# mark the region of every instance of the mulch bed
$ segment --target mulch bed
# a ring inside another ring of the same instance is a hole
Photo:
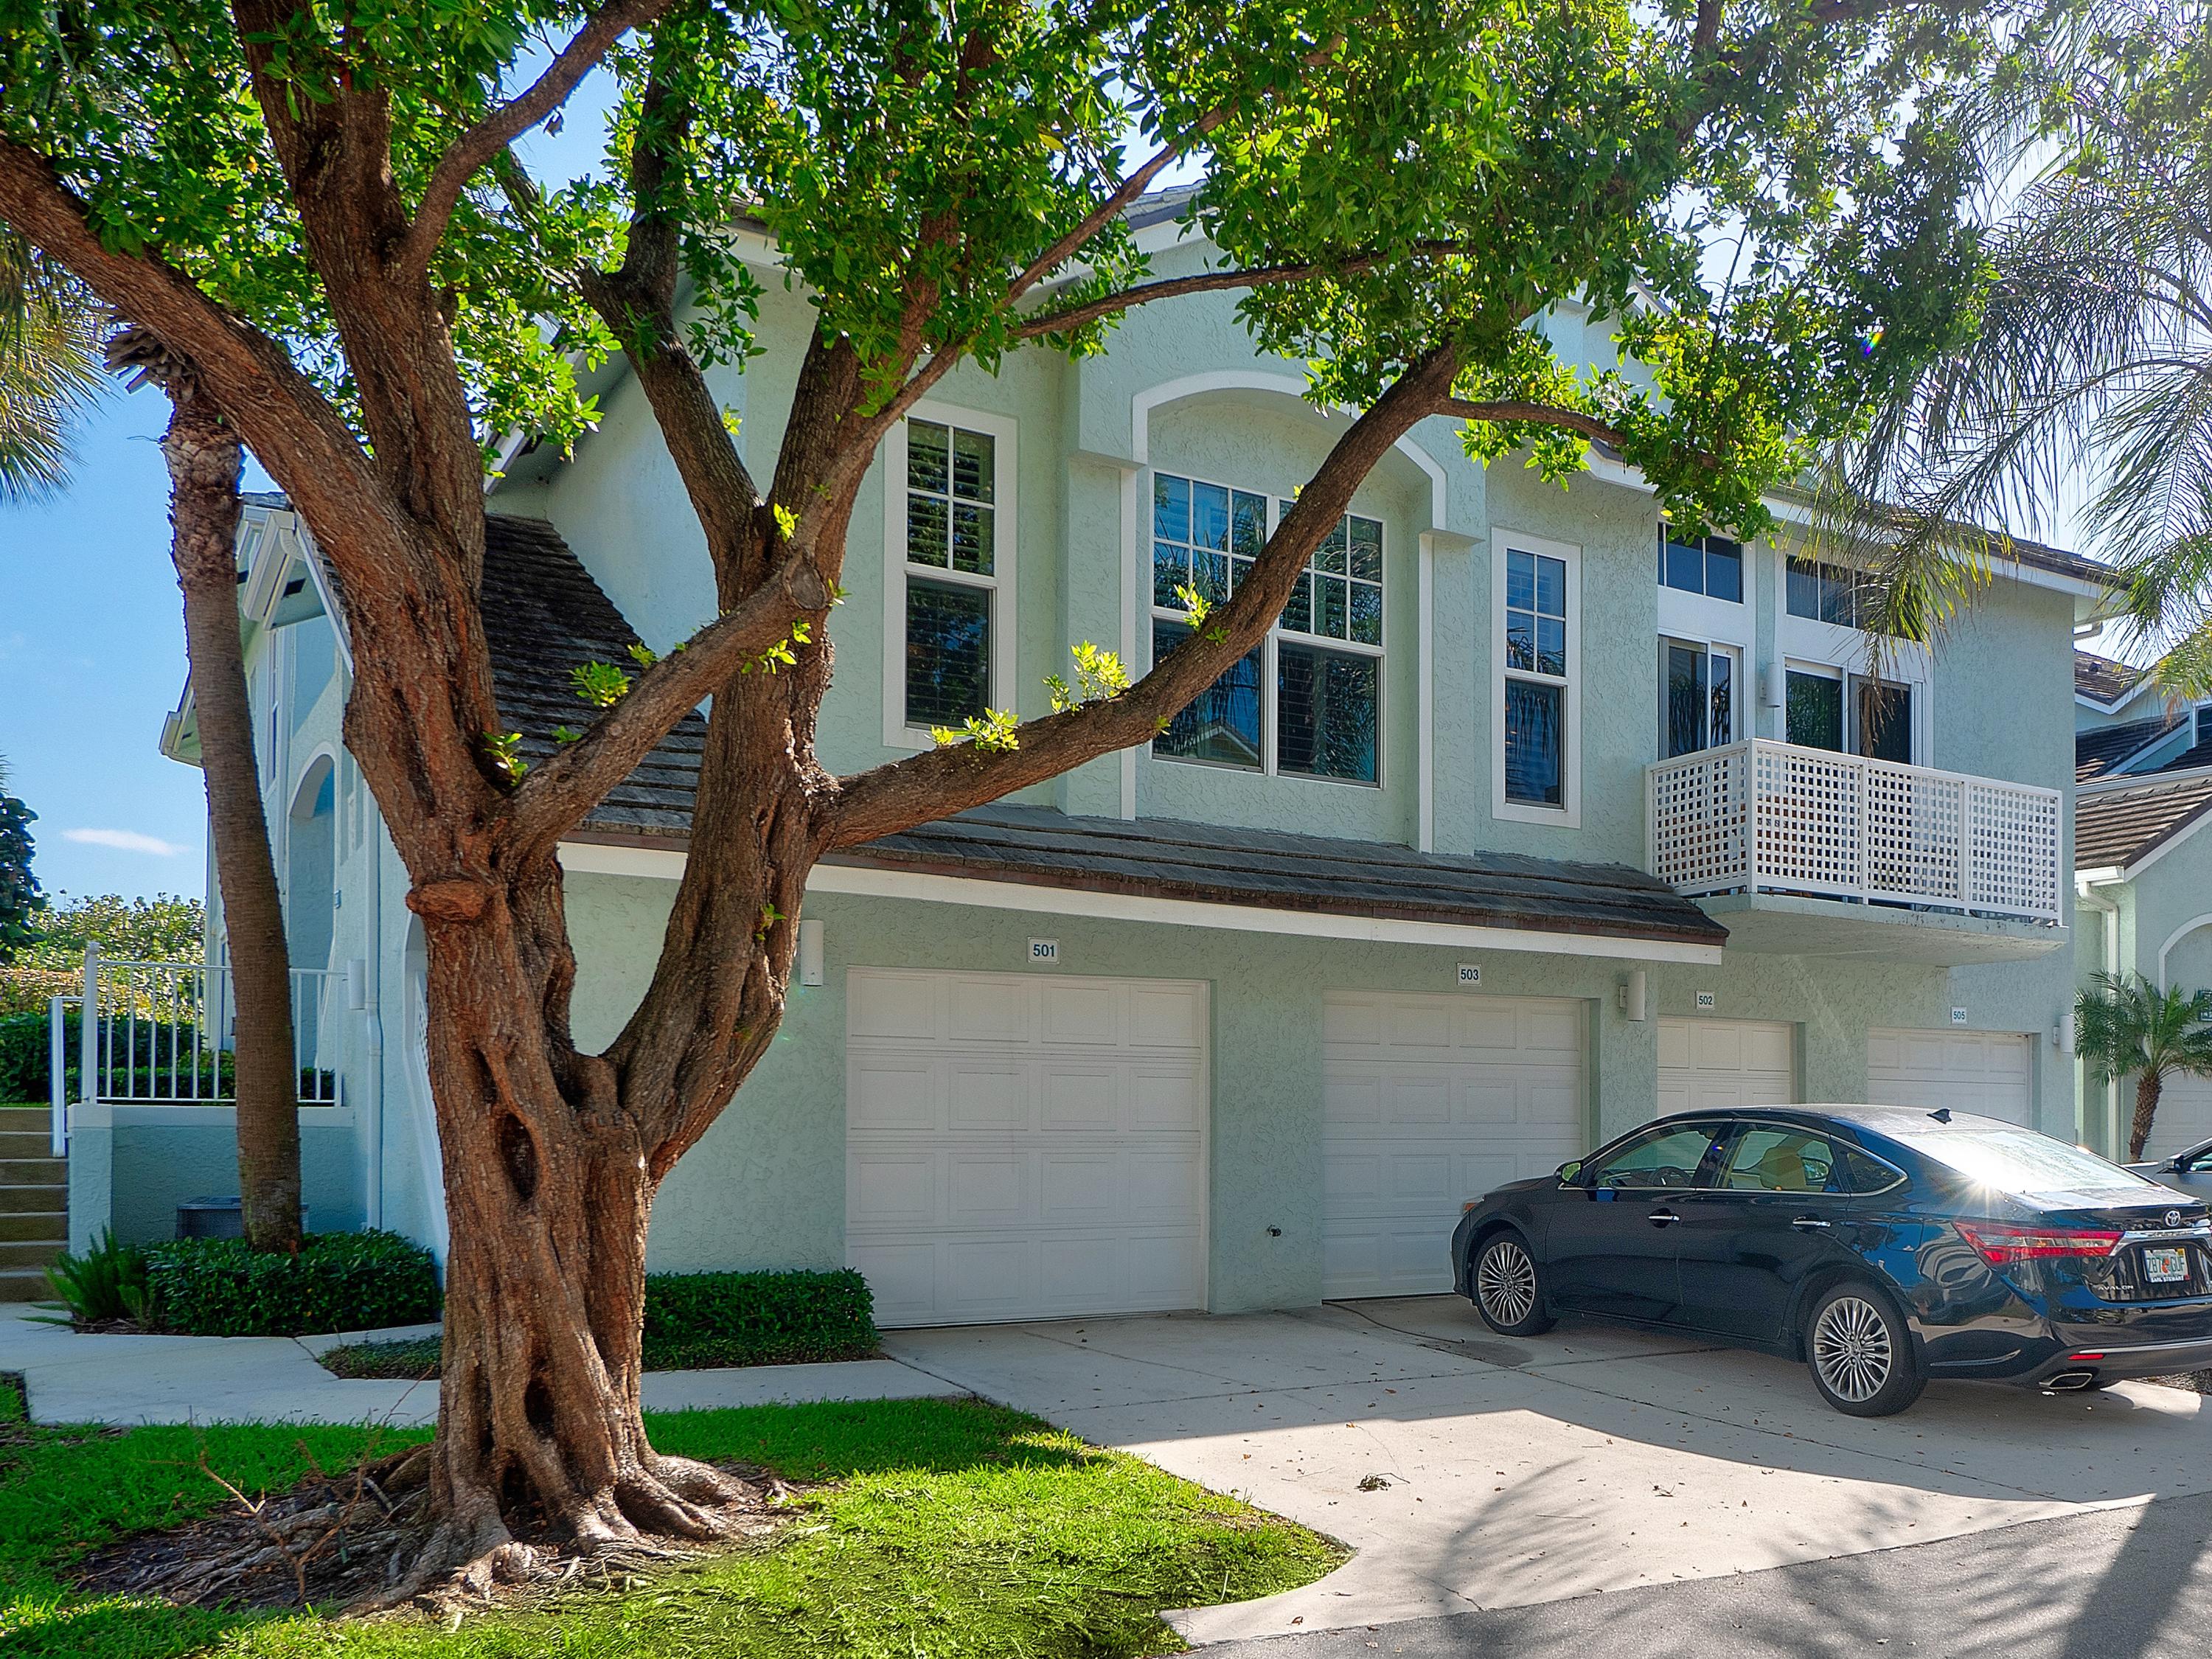
[[[314,1477],[281,1494],[253,1498],[233,1489],[234,1501],[222,1510],[179,1527],[128,1536],[89,1554],[69,1575],[76,1589],[91,1595],[156,1596],[179,1605],[255,1609],[374,1607],[405,1579],[425,1535],[429,1448],[420,1445],[369,1462],[350,1474]],[[499,1586],[499,1600],[545,1594],[549,1589],[626,1588],[643,1569],[710,1553],[709,1547],[663,1540],[613,1551],[569,1551],[559,1538],[517,1533],[536,1553],[537,1563],[526,1583]],[[743,1484],[747,1497],[726,1514],[732,1524],[731,1543],[747,1543],[776,1530],[791,1487],[757,1467],[717,1464]],[[449,1586],[416,1601],[425,1611],[444,1612],[463,1603],[483,1606],[495,1597]]]

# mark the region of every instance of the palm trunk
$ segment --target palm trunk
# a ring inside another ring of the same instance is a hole
[[[238,437],[206,397],[185,382],[172,383],[173,414],[162,446],[171,477],[173,556],[184,598],[185,632],[216,875],[228,945],[235,1016],[234,1063],[237,1151],[245,1235],[255,1251],[295,1251],[301,1241],[301,1173],[289,963],[283,916],[262,802],[237,606],[234,552],[243,451]]]
[[[2136,1100],[2130,1134],[2129,1159],[2130,1163],[2141,1161],[2152,1129],[2155,1112],[2162,1094],[2162,1079],[2156,1071],[2146,1071],[2139,1075],[2136,1093]]]

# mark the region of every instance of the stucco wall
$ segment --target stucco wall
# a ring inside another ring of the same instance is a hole
[[[1198,979],[1211,985],[1210,1250],[1214,1310],[1307,1304],[1320,1296],[1322,1000],[1332,989],[1450,991],[1459,960],[1480,957],[1485,994],[1581,998],[1595,1030],[1586,1132],[1593,1142],[1650,1117],[1655,1107],[1659,1016],[1695,1017],[1698,992],[1715,993],[1713,1017],[1796,1022],[1808,1099],[1863,1099],[1869,1025],[1944,1026],[1949,988],[1941,969],[1745,956],[1716,967],[1650,966],[1651,1019],[1632,1024],[1619,1012],[1615,992],[1628,963],[1583,957],[1294,939],[921,902],[815,895],[805,914],[826,923],[826,984],[794,989],[775,1048],[719,1122],[671,1176],[655,1210],[649,1261],[657,1269],[831,1265],[842,1261],[844,1199],[844,977],[854,965]],[[643,991],[673,884],[646,878],[571,875],[568,912],[579,945],[578,1040],[605,1042]],[[1058,969],[1026,969],[1028,939],[1042,934],[1060,941]]]

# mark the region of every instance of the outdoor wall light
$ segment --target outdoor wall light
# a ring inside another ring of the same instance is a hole
[[[816,987],[824,983],[824,947],[826,923],[820,920],[802,920],[799,926],[798,961],[799,980],[801,986]]]
[[[1618,984],[1618,1000],[1620,1007],[1629,1022],[1644,1023],[1648,1018],[1648,970],[1638,969],[1629,971]]]

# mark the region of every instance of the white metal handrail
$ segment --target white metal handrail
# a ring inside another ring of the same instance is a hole
[[[86,952],[79,1044],[81,1099],[117,1103],[234,1104],[230,1060],[233,998],[228,965],[106,958],[94,945]],[[337,969],[293,968],[291,971],[295,1070],[300,1105],[341,1105],[343,1084],[336,1054],[325,1053],[325,1011],[343,975]],[[56,1095],[63,1093],[61,1045],[57,1040],[54,1059]]]
[[[2056,790],[1754,738],[1658,763],[1647,769],[1647,868],[1686,896],[1741,891],[1812,895],[2052,922],[2060,921],[2063,799]]]

